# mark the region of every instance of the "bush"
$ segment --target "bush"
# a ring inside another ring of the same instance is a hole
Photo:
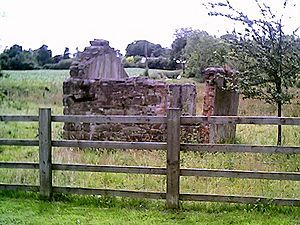
[[[156,69],[173,70],[177,67],[176,66],[175,62],[167,58],[161,57],[151,57],[149,58],[148,59],[148,67],[151,69]],[[125,57],[123,60],[123,66],[126,68],[145,68],[145,63],[141,61],[143,57],[137,56],[128,56],[130,57]]]
[[[73,61],[73,59],[64,59],[58,62],[59,63],[51,64],[46,64],[42,67],[45,69],[55,69],[59,70],[62,69],[60,70],[65,69],[69,69]]]
[[[149,58],[148,61],[148,65],[150,69],[157,69],[170,70],[174,70],[176,67],[175,61],[169,60],[171,59],[160,57],[156,58]]]
[[[122,61],[124,68],[132,68],[136,67],[135,60],[134,61],[134,56],[130,56],[128,57],[124,57]]]

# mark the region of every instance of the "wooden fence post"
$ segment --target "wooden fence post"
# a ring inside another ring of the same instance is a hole
[[[46,199],[50,199],[52,195],[52,172],[51,168],[52,160],[52,155],[51,153],[52,149],[51,145],[52,139],[51,134],[52,136],[51,129],[51,109],[49,108],[40,108],[39,111],[39,163],[40,193],[41,197]]]
[[[169,109],[167,116],[167,182],[166,203],[166,207],[170,209],[176,209],[179,207],[180,179],[180,123],[181,109]]]

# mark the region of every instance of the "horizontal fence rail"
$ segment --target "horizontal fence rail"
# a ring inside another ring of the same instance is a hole
[[[25,169],[39,169],[39,164],[37,163],[21,162],[1,162],[0,164],[0,168],[8,168]]]
[[[272,199],[263,197],[243,196],[231,196],[211,194],[180,194],[180,200],[187,201],[196,201],[217,202],[235,203],[252,204],[260,203],[269,204],[284,205],[291,206],[300,206],[300,199],[279,198],[276,198]]]
[[[52,116],[52,122],[74,122],[95,123],[114,123],[133,124],[131,123],[140,124],[157,124],[166,123],[167,118],[166,117],[158,116],[110,116],[80,115],[67,115],[69,116],[63,115],[65,116]]]
[[[24,122],[38,122],[39,120],[39,116],[34,116],[28,115],[24,116],[14,115],[5,115],[1,116],[0,114],[0,121],[4,121],[9,122],[9,121]]]
[[[167,144],[162,142],[131,142],[111,141],[87,141],[79,140],[81,141],[73,140],[69,140],[65,141],[52,141],[52,146],[55,147],[68,147],[89,148],[98,148],[119,149],[132,149],[151,150],[165,149],[167,148]]]
[[[124,197],[139,198],[160,199],[166,199],[166,195],[165,193],[151,192],[133,191],[123,190],[100,189],[88,188],[82,188],[62,187],[53,187],[53,192],[56,193],[64,193],[68,194],[69,193],[73,194],[88,195],[96,195],[113,196]]]
[[[209,169],[208,169],[181,169],[180,173],[182,177],[183,176],[194,176],[211,177],[215,177],[236,178],[240,178],[257,179],[278,180],[289,180],[300,181],[300,173],[288,172],[274,172],[254,171],[232,170]]]
[[[251,124],[270,125],[300,125],[300,118],[292,117],[276,117],[248,116],[209,116],[211,117],[203,116],[184,116],[182,117],[181,118],[181,124],[184,125],[190,125],[203,123],[216,124]]]
[[[42,197],[50,198],[53,193],[67,193],[89,195],[102,195],[126,197],[158,199],[165,199],[167,208],[179,208],[179,200],[186,201],[204,201],[246,203],[272,203],[282,205],[289,205],[300,206],[300,199],[278,198],[272,199],[261,196],[231,196],[211,194],[198,194],[180,193],[180,177],[188,176],[199,177],[217,177],[226,178],[249,179],[281,180],[300,181],[300,172],[276,172],[197,168],[180,168],[180,152],[185,151],[215,153],[225,153],[232,152],[237,153],[300,154],[300,147],[247,145],[239,144],[202,144],[180,143],[180,125],[218,124],[252,124],[275,125],[300,125],[300,118],[284,117],[279,117],[213,116],[209,117],[201,116],[181,116],[179,109],[169,109],[167,116],[121,116],[67,115],[51,116],[51,109],[40,109],[38,116],[1,115],[0,122],[39,122],[39,131],[38,140],[28,139],[8,139],[0,138],[0,145],[31,146],[39,146],[39,162],[0,162],[0,168],[13,169],[34,169],[40,172],[40,186],[21,184],[0,184],[0,190],[39,191]],[[51,122],[78,123],[112,123],[135,124],[167,124],[167,142],[136,142],[114,141],[68,140],[52,140]],[[166,168],[144,166],[121,166],[105,165],[71,164],[52,163],[52,152],[54,147],[99,148],[113,149],[156,150],[167,150]],[[140,191],[69,187],[60,187],[52,186],[52,171],[66,171],[112,173],[139,174],[161,175],[166,176],[166,193]]]
[[[0,138],[0,145],[6,145],[23,146],[39,146],[39,140],[20,139],[4,139]]]
[[[184,151],[205,152],[215,153],[220,152],[224,153],[226,152],[247,153],[273,153],[292,154],[300,154],[300,148],[298,147],[273,146],[263,146],[251,145],[229,144],[181,144],[181,150]]]
[[[40,191],[40,187],[35,185],[31,185],[21,184],[23,185],[15,184],[1,184],[0,186],[0,190],[18,191],[29,191],[38,192]]]
[[[52,164],[52,169],[55,170],[74,171],[93,172],[120,173],[141,174],[165,175],[166,175],[166,168],[149,167],[135,166],[113,166],[91,165],[81,164],[83,165],[77,164]]]

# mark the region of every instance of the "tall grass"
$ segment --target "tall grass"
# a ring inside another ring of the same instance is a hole
[[[68,76],[68,71],[4,71],[7,75],[0,80],[0,90],[3,94],[0,100],[0,114],[33,114],[37,115],[39,107],[51,107],[54,114],[62,114],[63,110],[62,103],[62,83]],[[279,171],[300,172],[300,155],[270,154],[236,153],[217,153],[213,154],[208,153],[203,154],[187,152],[181,154],[181,167],[188,168],[235,169],[240,170]],[[300,181],[276,181],[223,178],[181,177],[181,192],[229,194],[264,195],[270,197],[287,197],[300,198]],[[164,151],[149,151],[90,149],[62,148],[53,148],[53,163],[75,163],[105,165],[129,165],[165,167],[166,155]],[[144,175],[101,173],[54,171],[53,175],[54,185],[65,186],[108,188],[155,191],[165,191],[165,177],[156,175]],[[236,143],[251,144],[276,145],[276,126],[266,125],[238,125]],[[38,134],[38,125],[34,122],[30,123],[0,122],[0,138],[23,138],[36,139]],[[38,162],[38,148],[32,147],[0,146],[0,161],[15,161]],[[38,171],[24,170],[0,169],[0,183],[15,183],[38,184]],[[257,100],[246,100],[240,99],[239,115],[275,115],[276,108]],[[283,144],[289,146],[300,146],[300,126],[284,126],[283,133]],[[291,105],[287,105],[283,110],[285,116],[300,116],[299,89],[293,89],[296,98]],[[194,82],[197,89],[197,113],[201,115],[202,109],[204,85],[196,80],[184,79],[176,82]],[[53,139],[61,139],[62,123],[54,123],[53,128]],[[140,74],[141,70],[127,69],[132,76]]]

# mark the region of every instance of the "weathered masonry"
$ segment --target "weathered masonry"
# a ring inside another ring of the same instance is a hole
[[[238,112],[239,99],[239,95],[236,91],[230,90],[226,90],[226,77],[231,77],[237,72],[230,69],[222,68],[207,68],[203,74],[205,82],[205,89],[203,107],[203,116],[236,116]],[[203,124],[200,129],[203,143],[215,143],[230,139],[234,139],[236,131],[236,124]]]
[[[180,108],[182,115],[192,116],[196,114],[196,87],[192,84],[168,84],[162,81],[155,80],[144,77],[129,77],[123,67],[120,59],[114,49],[110,47],[108,41],[96,39],[90,42],[91,46],[85,48],[84,52],[80,55],[78,62],[73,63],[70,69],[70,77],[63,83],[64,100],[64,115],[134,115],[157,116],[166,116],[167,108]],[[86,123],[79,123],[65,123],[64,130],[64,138],[69,139],[100,140],[152,141],[165,141],[166,137],[166,127],[162,124],[142,124],[126,125],[107,123],[108,124]],[[203,111],[203,116],[212,116],[216,115],[221,116],[237,115],[239,98],[238,93],[224,90],[226,76],[232,76],[233,71],[222,68],[209,68],[204,71],[205,85],[205,89]],[[193,141],[205,143],[215,143],[234,138],[236,129],[235,125],[217,125],[202,124],[195,126],[186,126],[181,128],[181,133],[182,141]]]
[[[70,77],[63,83],[64,101],[64,115],[135,115],[158,116],[166,115],[167,108],[182,108],[182,115],[195,115],[196,111],[195,99],[196,97],[196,87],[192,84],[168,84],[164,82],[150,79],[143,77],[133,77],[129,78],[121,64],[120,60],[117,56],[115,51],[109,45],[107,41],[101,40],[95,40],[91,42],[91,46],[86,48],[80,57],[79,61],[73,64],[70,69]],[[65,123],[64,130],[64,137],[68,139],[103,140],[151,141],[160,141],[166,139],[166,128],[164,124],[134,124],[134,125],[83,123]],[[197,127],[188,127],[181,129],[187,138],[199,138],[197,135]]]

